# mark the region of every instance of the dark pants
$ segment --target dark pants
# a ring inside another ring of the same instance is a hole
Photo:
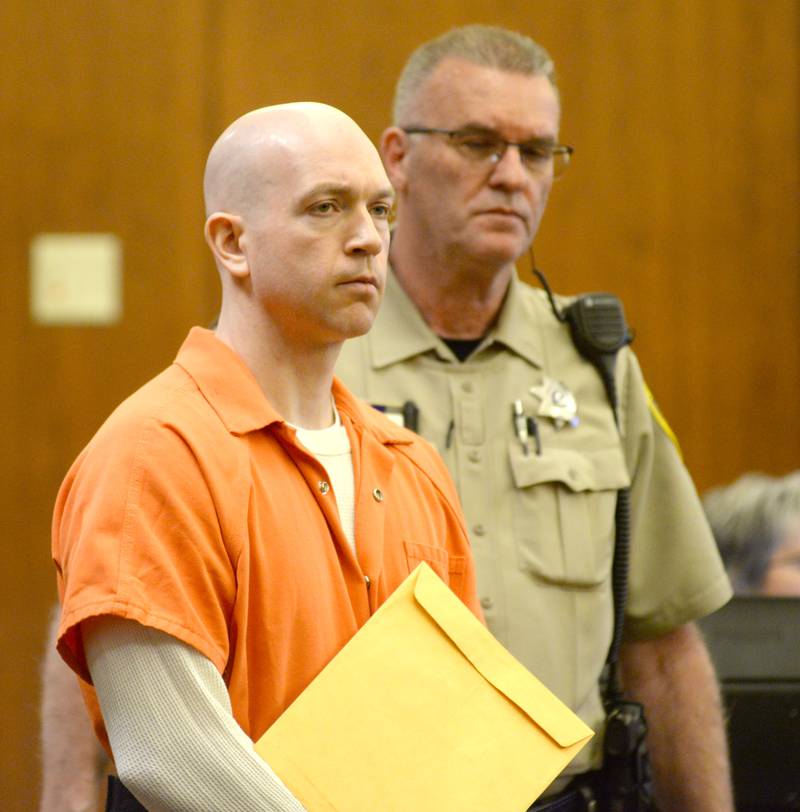
[[[594,790],[591,785],[591,774],[577,779],[564,791],[553,798],[541,799],[535,803],[529,808],[528,812],[596,812],[597,808]]]
[[[577,789],[563,793],[555,798],[537,802],[530,808],[529,812],[592,812],[593,808],[583,793]],[[147,812],[116,776],[110,775],[108,779],[108,791],[105,812]]]
[[[108,775],[108,788],[105,812],[147,812],[146,808],[139,803],[116,776]]]

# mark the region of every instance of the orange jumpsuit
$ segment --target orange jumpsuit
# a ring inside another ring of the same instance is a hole
[[[456,493],[445,466],[429,444],[359,401],[336,380],[332,393],[351,442],[355,482],[355,557],[342,532],[334,496],[324,468],[295,440],[295,432],[273,409],[241,358],[206,329],[193,328],[173,364],[119,406],[73,464],[59,492],[53,522],[53,552],[63,606],[58,645],[63,658],[88,682],[79,626],[87,618],[110,613],[161,630],[195,648],[211,660],[227,684],[236,721],[256,741],[420,561],[426,561],[479,617],[473,563]],[[104,732],[95,701],[90,703],[101,738]]]

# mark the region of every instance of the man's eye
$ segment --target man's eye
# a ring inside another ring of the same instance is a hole
[[[487,154],[496,150],[498,145],[497,141],[483,137],[475,136],[470,137],[463,137],[460,141],[460,145],[468,150],[476,153]]]
[[[332,201],[322,201],[313,205],[310,209],[312,213],[321,214],[328,214],[334,212],[336,209],[335,203]]]
[[[524,145],[519,149],[524,160],[531,163],[540,163],[549,161],[552,157],[553,153],[552,148],[546,145]]]
[[[382,203],[376,204],[372,207],[372,213],[376,216],[380,218],[388,218],[391,213],[391,207],[389,204]]]

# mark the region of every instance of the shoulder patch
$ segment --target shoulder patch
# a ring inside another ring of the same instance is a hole
[[[644,388],[650,412],[656,422],[674,445],[681,459],[683,458],[682,452],[677,437],[660,410],[651,391],[645,383]]]

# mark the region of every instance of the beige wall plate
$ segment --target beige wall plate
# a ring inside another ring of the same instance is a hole
[[[122,314],[122,248],[120,239],[113,234],[95,233],[46,233],[35,236],[30,245],[30,298],[31,316],[34,322],[49,325],[109,325],[118,322]]]

